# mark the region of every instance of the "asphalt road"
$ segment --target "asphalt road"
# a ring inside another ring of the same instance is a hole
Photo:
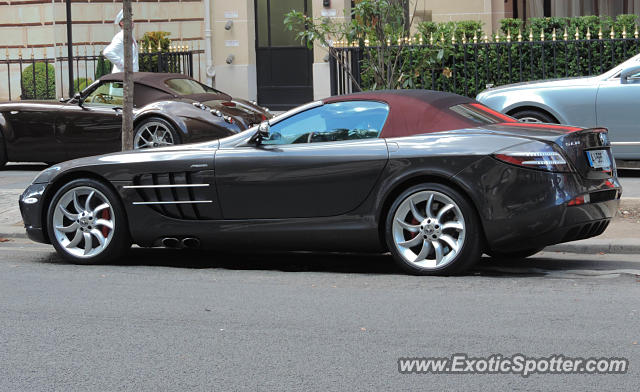
[[[486,258],[468,277],[416,277],[399,274],[388,256],[329,254],[303,254],[233,255],[178,251],[133,249],[129,257],[116,265],[79,266],[63,263],[50,247],[22,240],[0,244],[0,391],[79,390],[217,390],[526,390],[637,390],[640,373],[640,263],[638,256],[608,255],[584,256],[542,253],[529,260],[501,264]],[[622,375],[535,375],[525,378],[514,375],[402,375],[397,372],[397,357],[448,356],[455,353],[548,356],[554,354],[582,357],[627,357],[630,361],[629,373]]]

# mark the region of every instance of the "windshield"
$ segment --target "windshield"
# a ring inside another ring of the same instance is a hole
[[[623,70],[631,67],[640,65],[640,54],[637,54],[619,65],[613,68],[604,74],[611,78],[619,78],[620,74]]]
[[[173,79],[169,79],[165,81],[165,85],[174,92],[179,95],[185,95],[204,94],[208,93],[221,94],[221,92],[217,90],[200,83],[194,80],[181,78],[175,78]]]

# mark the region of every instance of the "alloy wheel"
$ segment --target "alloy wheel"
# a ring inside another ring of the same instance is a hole
[[[460,208],[451,198],[444,194],[436,191],[420,191],[410,195],[400,203],[393,217],[392,230],[392,235],[395,246],[400,256],[412,265],[421,269],[439,269],[453,262],[461,250],[465,240],[465,221]]]
[[[115,216],[113,208],[106,196],[97,189],[87,186],[82,186],[68,190],[57,202],[53,214],[52,223],[55,239],[64,251],[77,258],[91,258],[103,252],[109,245],[114,235],[115,223]]]
[[[134,149],[150,148],[174,145],[174,139],[171,130],[164,124],[160,122],[152,121],[147,123],[146,123],[138,129],[134,138]]]
[[[528,123],[540,123],[544,122],[537,118],[529,116],[524,117],[518,119],[519,122]]]

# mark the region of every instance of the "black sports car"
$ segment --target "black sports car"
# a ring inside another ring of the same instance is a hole
[[[0,168],[8,161],[33,161],[56,162],[87,156],[117,151],[121,150],[121,113],[123,98],[122,73],[105,75],[71,99],[59,102],[51,101],[28,101],[0,103]],[[235,134],[272,117],[268,111],[251,102],[235,98],[198,82],[184,74],[150,73],[134,73],[134,148],[139,149],[210,140]]]
[[[32,240],[51,243],[62,257],[77,263],[97,263],[115,260],[134,243],[144,247],[205,247],[217,249],[263,249],[391,252],[400,266],[414,274],[450,274],[466,270],[483,252],[498,256],[528,256],[551,244],[596,236],[603,232],[616,212],[621,192],[605,129],[584,129],[552,125],[519,123],[468,98],[452,94],[428,91],[387,91],[334,97],[304,105],[236,135],[205,143],[111,154],[66,162],[43,171],[20,197],[20,206],[27,232]]]

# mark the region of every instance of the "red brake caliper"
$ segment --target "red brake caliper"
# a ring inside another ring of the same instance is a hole
[[[102,219],[107,220],[111,219],[110,218],[109,210],[108,209],[104,209],[102,213]],[[104,237],[106,238],[109,232],[109,228],[103,225],[101,230]]]
[[[421,223],[414,218],[416,217],[412,217],[411,224],[414,225],[418,225]],[[414,233],[409,231],[411,239],[416,237],[419,233],[419,232]]]

